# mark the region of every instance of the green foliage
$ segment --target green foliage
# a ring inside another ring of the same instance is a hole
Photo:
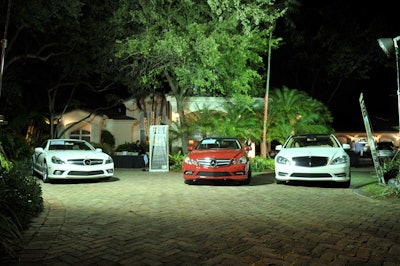
[[[389,180],[393,178],[399,180],[400,182],[400,170],[399,172],[400,166],[400,160],[399,158],[395,158],[394,160],[387,158],[389,159],[385,159],[382,164],[382,169],[385,181],[387,184],[388,180]]]
[[[250,159],[250,163],[252,171],[255,172],[262,172],[268,169],[274,170],[275,168],[274,163],[274,159],[268,158],[264,158],[260,156],[255,156],[255,157]]]
[[[271,103],[269,106],[267,126],[267,138],[269,141],[276,140],[283,143],[289,135],[311,133],[332,133],[333,131],[331,124],[333,120],[332,116],[327,107],[320,102],[310,97],[307,93],[293,89],[285,87],[281,89],[275,89],[270,94]]]
[[[0,171],[7,171],[7,173],[10,169],[10,164],[11,164],[6,158],[3,152],[0,151]]]
[[[7,188],[6,183],[0,180],[0,256],[4,257],[5,255],[13,257],[17,256],[17,251],[21,248],[23,244],[22,237],[22,233],[21,226],[16,218],[14,211],[8,206],[9,204],[6,199],[7,193]]]
[[[167,1],[162,0],[148,1],[133,1],[123,0],[112,22],[119,26],[120,35],[116,43],[116,54],[118,58],[125,59],[123,69],[129,69],[126,78],[132,82],[139,84],[141,89],[132,86],[132,93],[136,95],[164,89],[166,81],[170,89],[170,95],[174,96],[177,102],[178,113],[182,115],[181,120],[182,146],[186,151],[188,134],[186,122],[184,116],[184,104],[186,96],[204,96],[208,95],[225,96],[230,96],[235,93],[248,95],[256,95],[262,87],[263,56],[267,46],[267,35],[272,29],[275,21],[285,13],[284,9],[274,5],[274,1],[258,0],[254,3],[229,1],[195,1],[191,0]]]
[[[387,186],[380,184],[376,183],[372,183],[362,187],[359,189],[360,193],[361,194],[375,199],[386,200],[390,199],[398,201],[400,197],[400,189],[392,186]]]
[[[170,154],[169,156],[170,164],[170,170],[175,171],[181,171],[182,169],[182,163],[185,157],[184,153],[183,155],[180,151],[174,154]]]
[[[29,163],[25,161],[21,162],[16,162],[14,167],[13,167],[8,171],[1,171],[0,176],[0,254],[5,254],[12,257],[16,255],[16,253],[22,246],[22,231],[27,228],[28,225],[32,218],[36,217],[39,213],[43,211],[43,205],[42,190],[37,178],[28,175],[29,168]]]
[[[29,145],[23,135],[20,134],[17,130],[10,128],[1,128],[0,133],[0,142],[8,159],[12,161],[24,160],[29,157],[32,153],[31,147]]]
[[[120,38],[117,42],[117,56],[122,57],[129,56],[132,60],[127,62],[131,68],[139,71],[130,71],[130,76],[135,78],[145,86],[160,87],[160,77],[165,76],[170,84],[173,94],[186,95],[204,95],[210,93],[219,93],[224,96],[234,93],[247,93],[260,86],[262,78],[258,71],[263,67],[262,60],[262,55],[265,51],[266,43],[265,37],[275,21],[285,13],[284,9],[274,5],[272,1],[259,0],[255,3],[234,3],[228,0],[223,4],[218,1],[199,2],[195,1],[164,1],[159,0],[150,2],[146,1],[122,1],[119,9],[115,14],[114,23],[120,26]],[[137,26],[132,30],[132,24]]]
[[[250,138],[257,142],[261,141],[262,127],[262,121],[257,113],[258,110],[255,109],[256,104],[254,99],[249,96],[239,95],[241,96],[236,95],[231,101],[226,101],[224,105],[223,104],[224,113],[219,113],[218,121],[216,121],[216,134],[223,136],[233,136],[238,138],[242,140],[243,142],[249,138]]]
[[[25,228],[33,217],[34,217],[43,210],[43,206],[42,191],[39,183],[37,178],[31,176],[27,173],[29,169],[20,169],[17,165],[9,172],[3,172],[2,178],[1,182],[4,182],[6,191],[5,199],[8,203],[9,208],[15,213],[17,219],[23,228]]]

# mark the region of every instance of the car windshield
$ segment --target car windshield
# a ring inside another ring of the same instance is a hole
[[[386,150],[393,150],[394,148],[394,147],[393,143],[389,142],[380,142],[378,143],[377,144],[377,149]]]
[[[201,149],[220,148],[238,149],[242,148],[241,147],[239,143],[236,139],[212,138],[208,138],[210,139],[206,139],[202,140],[196,148],[197,149]]]
[[[339,147],[339,143],[329,135],[315,135],[311,136],[306,135],[302,136],[295,136],[293,137],[289,140],[288,141],[285,146],[287,148],[291,148],[312,147]]]
[[[59,140],[55,140],[50,143],[49,150],[80,150],[78,151],[87,150],[92,150],[92,149],[87,143],[78,141],[71,141]]]

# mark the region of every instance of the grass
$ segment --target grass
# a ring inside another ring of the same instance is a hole
[[[399,188],[395,188],[391,186],[387,186],[381,185],[377,183],[373,183],[364,186],[358,189],[358,192],[362,195],[370,198],[382,200],[386,200],[399,201],[400,197],[400,190]]]

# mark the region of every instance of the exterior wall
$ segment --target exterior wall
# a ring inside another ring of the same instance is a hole
[[[139,139],[139,133],[137,129],[138,127],[139,121],[135,120],[120,120],[108,119],[105,124],[105,129],[109,131],[114,136],[115,140],[115,147],[119,146],[119,145],[127,143],[131,143]]]
[[[63,115],[60,120],[60,125],[57,129],[57,136],[63,132],[64,134],[58,137],[70,138],[71,132],[84,129],[90,132],[90,141],[95,142],[100,142],[101,134],[102,129],[104,128],[104,124],[107,118],[107,116],[92,114],[88,112],[81,110],[77,110],[70,112]],[[82,120],[82,122],[74,125],[66,131],[64,132],[64,130],[75,122]]]
[[[139,140],[143,143],[146,143],[149,139],[149,125],[169,125],[171,122],[171,106],[169,101],[165,97],[156,95],[153,95],[141,100],[138,104],[134,98],[123,103],[126,107],[126,117],[133,117],[137,119],[137,124],[135,124],[133,131],[134,141]],[[116,135],[113,136],[117,139]]]

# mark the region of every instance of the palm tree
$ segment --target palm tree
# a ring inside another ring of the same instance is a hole
[[[236,97],[231,101],[226,101],[223,107],[225,112],[219,119],[217,130],[219,135],[232,136],[237,137],[243,141],[250,138],[256,142],[260,142],[261,138],[262,130],[262,120],[256,110],[257,104],[254,99],[249,96],[239,96],[241,97]]]
[[[268,141],[276,140],[283,143],[288,136],[293,134],[310,133],[327,133],[333,131],[330,124],[333,122],[332,116],[327,107],[320,102],[310,97],[307,93],[293,89],[284,87],[281,89],[276,89],[271,92],[272,103],[270,107],[269,118],[267,124],[268,132],[267,137]]]

